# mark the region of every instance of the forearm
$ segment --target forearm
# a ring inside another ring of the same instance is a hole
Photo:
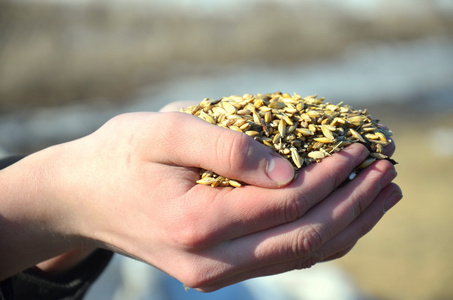
[[[76,248],[79,242],[75,237],[65,236],[64,223],[58,221],[64,217],[56,204],[57,200],[51,191],[56,180],[52,180],[52,156],[54,149],[50,148],[29,156],[14,164],[0,171],[0,280],[12,275],[38,263]]]

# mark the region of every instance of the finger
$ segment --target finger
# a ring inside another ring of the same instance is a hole
[[[245,134],[213,125],[201,119],[188,114],[172,112],[170,113],[161,113],[158,119],[149,130],[154,133],[153,137],[152,152],[150,150],[150,159],[155,162],[179,166],[196,167],[212,171],[225,177],[234,179],[258,186],[274,188],[288,184],[294,178],[294,169],[290,163],[269,148],[255,141]]]
[[[279,225],[295,221],[325,198],[343,182],[354,168],[361,163],[369,153],[362,144],[355,144],[337,153],[317,164],[312,165],[299,171],[297,178],[289,185],[281,189],[264,189],[253,186],[246,186],[234,189],[228,188],[216,189],[201,185],[194,186],[186,196],[195,200],[187,203],[185,213],[189,215],[198,215],[200,206],[203,210],[203,214],[210,217],[202,222],[194,220],[191,224],[192,235],[200,240],[199,245],[206,245],[202,241],[214,244],[246,235]]]
[[[342,257],[343,257],[351,251],[355,245],[354,243],[353,245],[351,245],[342,250],[338,251],[331,255],[327,257],[322,261],[325,262],[341,258]]]
[[[396,149],[396,146],[394,141],[393,138],[389,138],[388,140],[390,143],[386,146],[384,148],[384,154],[389,157],[391,157],[394,153]],[[380,127],[385,130],[389,130],[389,129],[385,124],[379,123],[379,127]]]
[[[382,153],[389,157],[391,157],[394,153],[396,149],[396,147],[395,143],[393,139],[390,139],[390,143],[386,146],[384,148],[384,152]]]
[[[203,285],[197,288],[196,289],[202,292],[211,292],[227,286],[228,286],[250,279],[260,277],[274,275],[279,274],[290,271],[297,270],[305,269],[310,267],[317,263],[317,260],[310,257],[305,258],[296,260],[283,263],[277,263],[238,273],[226,278],[217,281],[211,282],[207,285]],[[348,253],[352,249],[353,245],[345,249],[340,251],[331,257],[323,261],[331,260],[342,257]]]
[[[334,193],[325,200],[314,207],[301,218],[291,223],[286,224],[236,240],[239,246],[246,248],[256,244],[253,254],[253,258],[257,259],[263,264],[280,261],[291,260],[311,255],[317,250],[351,224],[372,202],[384,186],[388,185],[396,176],[393,166],[387,161],[380,161],[365,170],[355,179]],[[241,258],[250,260],[252,257],[241,256]],[[318,257],[322,260],[325,257]]]
[[[217,281],[213,281],[202,289],[214,289],[253,277],[274,274],[295,269],[308,268],[316,263],[342,254],[372,227],[382,214],[383,204],[388,193],[385,188],[374,203],[373,201],[381,190],[379,186],[388,185],[395,175],[389,162],[383,161],[372,171],[367,170],[357,177],[356,181],[363,181],[360,187],[351,183],[342,188],[340,195],[331,197],[317,206],[303,218],[295,222],[235,240],[217,250],[222,253],[219,257],[223,258],[219,264],[224,263],[224,268],[231,268],[225,272],[228,276],[219,277]],[[363,217],[357,218],[372,203],[369,210]],[[346,230],[344,229],[357,220],[355,225]],[[344,235],[334,239],[340,232]],[[370,215],[374,216],[369,222]],[[326,249],[321,248],[325,245]],[[331,239],[332,243],[328,244]]]
[[[367,210],[356,219],[344,230],[321,247],[318,251],[322,253],[322,256],[330,259],[337,256],[338,249],[344,249],[350,247],[351,244],[355,244],[358,240],[369,232],[381,219],[386,212],[402,198],[402,193],[400,188],[394,183],[391,183],[382,190]]]
[[[317,261],[309,262],[313,259],[311,257],[297,260],[284,263],[279,263],[266,266],[240,273],[234,275],[198,288],[196,289],[203,292],[211,292],[227,286],[229,286],[253,278],[274,275],[279,274],[290,271],[304,269],[311,267]],[[337,259],[342,257],[346,255],[352,249],[354,245],[349,247],[338,252],[324,260],[325,261]]]

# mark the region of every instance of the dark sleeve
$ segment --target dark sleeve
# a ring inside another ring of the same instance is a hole
[[[2,281],[0,281],[0,300],[14,300],[13,292],[10,278],[7,279]]]
[[[99,276],[106,267],[113,256],[113,252],[102,249],[98,249],[75,267],[65,273],[58,276],[51,276],[35,267],[33,267],[0,282],[0,300],[77,300],[82,299],[88,289],[91,285]],[[15,156],[2,159],[0,159],[0,170],[16,162],[22,158],[21,156]]]
[[[75,267],[66,273],[57,277],[51,276],[34,267],[26,270],[16,275],[11,278],[13,292],[16,300],[77,300],[82,299],[90,286],[99,276],[108,264],[114,254],[110,251],[102,249],[98,249],[86,259]]]
[[[0,170],[7,167],[12,164],[18,161],[24,157],[24,156],[19,155],[15,155],[13,156],[9,156],[2,158],[0,158]]]

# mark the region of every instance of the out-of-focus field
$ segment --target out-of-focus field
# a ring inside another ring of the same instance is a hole
[[[453,31],[453,19],[429,1],[420,1],[405,8],[394,6],[384,0],[371,17],[354,14],[334,5],[317,4],[313,1],[293,2],[292,6],[286,6],[274,1],[258,1],[254,4],[233,9],[224,9],[211,13],[183,6],[135,5],[133,0],[122,5],[92,0],[90,5],[76,5],[77,2],[0,1],[0,112],[46,105],[56,105],[74,102],[115,101],[126,101],[137,87],[153,84],[158,85],[167,79],[215,71],[230,63],[245,64],[289,65],[307,60],[334,57],[349,47],[353,47],[359,43],[410,40],[428,36],[441,36]]]
[[[401,202],[386,214],[381,222],[365,237],[358,243],[351,253],[337,262],[352,274],[359,287],[369,295],[382,299],[453,299],[453,219],[451,215],[453,207],[453,180],[453,114],[444,115],[440,112],[431,115],[414,112],[397,117],[393,114],[383,120],[394,132],[397,146],[395,158],[399,163],[396,167],[398,172],[397,182],[402,188],[404,197]]]

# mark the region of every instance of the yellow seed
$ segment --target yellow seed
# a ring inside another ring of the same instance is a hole
[[[386,146],[390,143],[388,141],[376,140],[370,140],[368,141],[374,144],[380,144],[384,146]]]
[[[203,99],[200,103],[200,106],[203,108],[209,107],[211,104],[211,100],[208,98]]]
[[[249,131],[245,131],[245,134],[250,135],[248,136],[254,137],[260,134],[259,133],[258,131],[250,130]]]
[[[287,125],[293,125],[293,121],[285,114],[280,114],[276,116],[279,117],[286,122]]]
[[[298,111],[294,105],[289,103],[287,103],[285,109],[284,107],[285,112],[287,112],[291,114],[297,113]]]
[[[290,127],[288,127],[286,131],[287,133],[291,133],[294,132],[297,127],[298,124],[297,123],[293,123]]]
[[[232,179],[228,180],[229,185],[233,186],[234,187],[240,187],[242,186],[241,183],[237,182],[239,181],[231,180]]]
[[[264,100],[262,99],[256,99],[254,102],[254,106],[257,108],[259,108],[264,105],[265,105]]]
[[[239,127],[243,132],[248,130],[249,128],[250,130],[251,125],[250,123],[246,123],[244,124]]]
[[[237,113],[239,115],[248,115],[252,112],[248,109],[240,109],[242,110],[238,110]]]
[[[358,140],[363,143],[366,143],[365,139],[356,131],[354,129],[350,128],[349,131],[350,132],[352,137],[356,138]]]
[[[383,153],[384,151],[384,146],[381,144],[377,144],[375,145],[376,149],[376,152],[379,153]]]
[[[201,178],[210,177],[214,176],[213,175],[213,172],[211,171],[203,170],[205,171],[201,172]]]
[[[381,132],[375,132],[375,134],[380,140],[384,142],[388,142],[387,138],[385,134]]]
[[[331,125],[336,126],[343,126],[346,122],[346,120],[342,118],[336,117],[335,117],[331,123]]]
[[[313,118],[317,118],[321,116],[321,113],[317,111],[313,110],[310,110],[306,113],[309,117]]]
[[[282,139],[282,135],[281,137],[280,133],[278,133],[273,137],[272,142],[275,144],[280,143]]]
[[[274,143],[273,145],[271,138],[270,140],[266,139],[267,140],[263,140],[263,144],[271,148],[272,148],[274,147]]]
[[[364,137],[370,140],[375,140],[380,138],[376,135],[372,133],[368,133],[364,135]]]
[[[297,168],[301,168],[302,166],[301,160],[296,148],[294,147],[290,147],[291,155],[292,160],[297,167]]]
[[[355,126],[361,126],[364,122],[366,118],[367,117],[363,116],[359,115],[360,116],[354,116],[347,118],[347,121],[351,124]]]
[[[240,127],[245,124],[247,123],[247,119],[243,118],[239,118],[241,119],[236,119],[235,123],[233,124],[236,126]]]
[[[323,133],[323,135],[327,138],[331,140],[334,140],[334,136],[332,132],[327,125],[321,125],[321,129]]]
[[[224,108],[216,106],[217,107],[213,107],[212,110],[214,115],[217,116],[225,115],[226,114],[226,110]]]
[[[305,121],[310,122],[312,121],[311,117],[309,116],[305,113],[304,113],[300,115],[300,118]]]
[[[233,126],[229,126],[230,129],[235,131],[242,132],[243,132],[238,126],[232,125]]]
[[[278,130],[281,136],[281,137],[285,137],[286,131],[286,123],[282,118],[279,122],[278,126]]]
[[[215,125],[217,123],[214,118],[210,115],[205,113],[206,112],[200,111],[200,117],[201,117],[206,121],[210,123]]]
[[[312,139],[314,140],[321,143],[331,143],[335,142],[335,139],[331,139],[326,137],[320,137]]]
[[[262,122],[261,116],[255,111],[253,113],[253,119],[256,124],[261,124]]]
[[[338,106],[337,105],[329,104],[327,106],[326,104],[326,109],[332,111],[334,111],[338,109]]]
[[[309,136],[314,135],[314,132],[312,130],[305,128],[296,128],[296,132],[300,133],[305,136]]]
[[[273,102],[269,103],[269,107],[272,108],[278,109],[282,109],[287,105],[283,102],[277,101],[275,102]]]
[[[321,159],[326,157],[326,153],[323,151],[312,151],[310,152],[309,152],[307,156],[310,158],[317,160]]]
[[[265,122],[268,123],[272,122],[272,115],[271,111],[267,111],[266,113],[265,111],[264,118]]]
[[[388,156],[381,153],[373,152],[369,154],[371,155],[370,156],[375,158],[378,159],[387,159],[388,157]]]
[[[369,158],[368,158],[357,167],[358,169],[362,169],[367,167],[372,164],[372,163],[376,161],[376,158],[372,157],[371,157]]]
[[[237,108],[235,106],[228,102],[222,102],[223,104],[223,108],[226,110],[227,114],[236,114]]]
[[[196,181],[196,183],[207,185],[209,185],[213,184],[216,180],[215,178],[211,177],[206,177]]]
[[[306,106],[302,103],[299,103],[297,105],[296,103],[296,108],[300,113],[305,107]]]

